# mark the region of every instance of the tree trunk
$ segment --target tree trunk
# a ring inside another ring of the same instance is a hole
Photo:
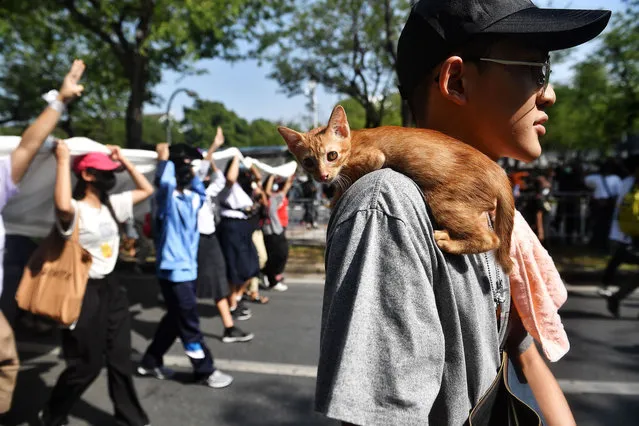
[[[127,147],[133,149],[140,149],[143,143],[142,138],[143,105],[147,78],[147,59],[139,54],[135,54],[129,74],[129,81],[131,91],[126,113],[126,127]],[[152,141],[157,143],[158,141]]]
[[[365,107],[366,114],[365,119],[365,128],[375,128],[381,126],[381,116],[379,112],[371,105]]]

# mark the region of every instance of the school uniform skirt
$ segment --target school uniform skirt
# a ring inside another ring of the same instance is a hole
[[[259,264],[257,252],[252,240],[252,234],[255,229],[255,225],[250,220],[229,218],[223,218],[218,226],[218,233],[222,250],[226,264],[227,275],[229,283],[236,285],[240,285],[249,279],[258,275],[259,271]]]
[[[217,235],[215,233],[207,235],[200,234],[198,253],[198,267],[197,296],[201,298],[210,298],[217,302],[230,294],[226,271],[226,264]]]

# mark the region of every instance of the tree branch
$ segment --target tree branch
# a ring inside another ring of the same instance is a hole
[[[392,23],[392,12],[390,3],[390,0],[384,0],[384,16],[385,26],[386,40],[385,45],[387,52],[390,56],[392,60],[392,65],[394,69],[396,69],[397,59],[397,54],[393,38]]]
[[[60,4],[66,7],[69,12],[75,19],[75,21],[93,33],[110,46],[116,56],[125,67],[125,57],[123,47],[114,42],[110,34],[106,32],[98,26],[94,24],[94,21],[89,17],[78,10],[74,0],[58,0]]]

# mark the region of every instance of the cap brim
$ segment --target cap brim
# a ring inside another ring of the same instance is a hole
[[[535,7],[531,7],[512,14],[483,29],[480,33],[501,34],[519,36],[535,47],[539,47],[549,51],[564,49],[577,46],[593,39],[604,30],[611,17],[611,11],[605,10],[544,9]]]

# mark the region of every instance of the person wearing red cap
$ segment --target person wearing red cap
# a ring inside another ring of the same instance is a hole
[[[114,405],[115,417],[119,424],[141,426],[149,424],[149,420],[138,399],[132,378],[133,368],[131,360],[131,329],[128,309],[129,305],[126,293],[112,275],[118,256],[120,237],[118,225],[133,217],[133,206],[151,196],[154,190],[150,183],[122,153],[118,146],[107,146],[111,154],[91,153],[76,158],[73,162],[72,169],[78,180],[72,192],[69,149],[64,141],[57,141],[55,152],[57,163],[57,173],[54,197],[57,225],[60,232],[65,238],[69,238],[77,226],[79,233],[79,242],[92,256],[89,277],[80,315],[75,325],[62,331],[62,348],[67,367],[60,376],[41,415],[42,423],[47,426],[56,426],[68,423],[67,417],[73,406],[96,378],[105,364],[108,372],[109,393]],[[110,194],[116,183],[115,173],[123,169],[127,171],[136,186],[135,190],[114,194]]]
[[[502,364],[501,349],[505,349],[526,384],[516,390],[514,374],[507,374],[511,390],[528,394],[520,396],[551,425],[572,425],[576,424],[562,391],[511,306],[509,279],[490,253],[471,255],[451,255],[440,251],[433,238],[434,225],[419,187],[407,177],[387,168],[366,175],[354,183],[334,208],[327,233],[326,275],[315,405],[316,410],[349,425],[464,425],[491,387]],[[545,134],[546,110],[556,102],[555,92],[549,84],[550,70],[549,52],[578,45],[595,37],[607,26],[611,13],[600,10],[539,9],[529,0],[422,0],[415,2],[398,42],[397,69],[400,93],[408,103],[419,128],[435,129],[469,144],[495,161],[504,156],[528,162],[541,155],[540,137]],[[512,424],[510,405],[490,399],[481,404],[505,421],[487,421],[480,424]]]

